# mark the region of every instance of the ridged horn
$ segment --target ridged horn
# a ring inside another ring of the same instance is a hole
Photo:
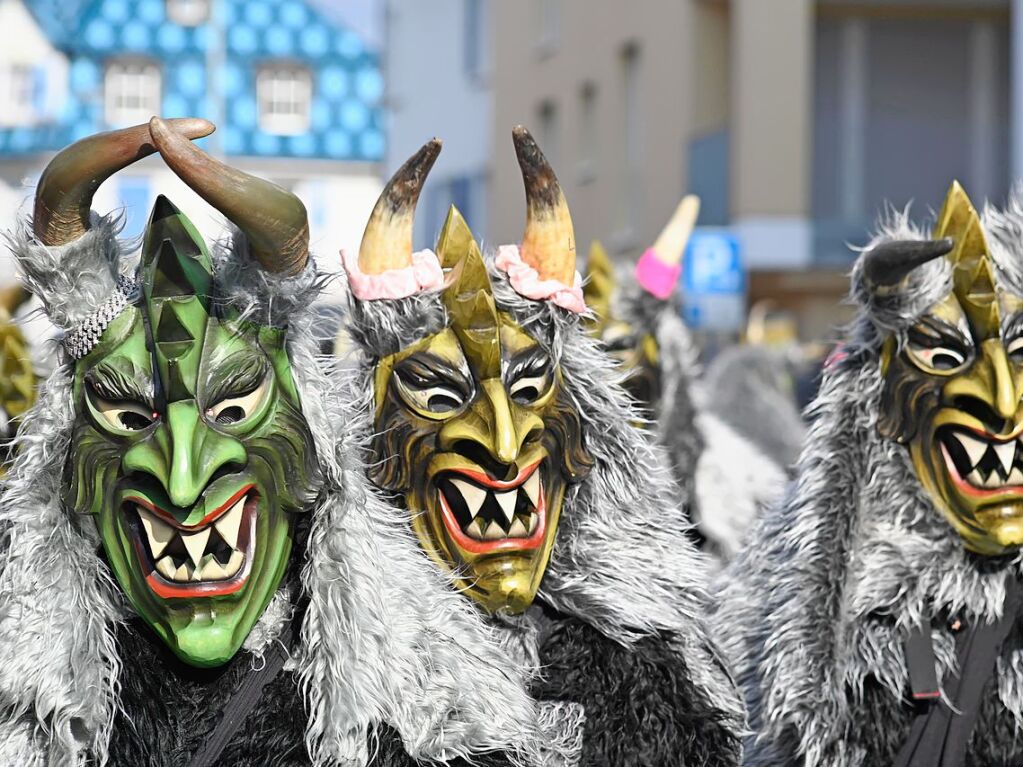
[[[423,185],[442,148],[441,139],[433,138],[425,144],[398,169],[383,189],[375,205],[365,229],[360,248],[358,260],[360,270],[366,274],[379,274],[392,269],[401,269],[412,264],[414,214]]]
[[[75,241],[88,230],[92,199],[99,186],[114,173],[155,152],[148,123],[94,135],[78,141],[58,153],[45,168],[38,183],[34,205],[33,228],[36,238],[45,245],[56,246]],[[215,130],[213,123],[197,118],[177,118],[167,121],[169,129],[184,136],[184,141],[205,137]]]
[[[573,285],[576,271],[576,251],[574,231],[568,206],[556,175],[528,130],[521,125],[513,128],[513,139],[525,189],[527,208],[526,224],[520,247],[522,260],[536,269],[541,279],[555,279],[566,285]]]
[[[695,195],[686,195],[679,204],[669,221],[660,234],[652,247],[656,259],[669,266],[675,267],[681,262],[686,246],[695,226],[700,208],[700,198]]]
[[[916,268],[941,256],[948,254],[953,248],[955,243],[951,237],[935,240],[901,240],[882,243],[876,246],[864,255],[862,269],[863,277],[870,288],[890,288],[899,284]]]
[[[288,276],[300,273],[307,263],[309,254],[309,229],[306,208],[297,196],[266,180],[250,175],[216,160],[186,140],[165,121],[155,117],[150,121],[149,129],[157,148],[167,165],[190,187],[238,227],[246,236],[252,257],[268,272]]]

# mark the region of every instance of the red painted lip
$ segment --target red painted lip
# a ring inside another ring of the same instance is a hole
[[[151,561],[147,546],[141,539],[144,533],[130,533],[136,553],[136,559],[147,584],[154,594],[164,599],[206,598],[234,594],[244,587],[250,573],[256,535],[256,507],[259,497],[255,492],[244,504],[242,523],[239,532],[239,544],[244,534],[244,560],[238,572],[229,579],[194,583],[178,583],[167,580],[155,570],[155,562]],[[205,517],[203,522],[211,523],[228,510],[244,495],[256,486],[251,483],[247,488],[234,494],[229,502]],[[140,499],[132,498],[131,503],[138,503],[164,519],[167,513],[149,503],[140,503]],[[176,528],[189,531],[203,528],[204,524],[187,527],[177,524]]]
[[[461,529],[453,512],[450,508],[443,492],[439,487],[435,490],[439,498],[444,522],[450,537],[462,550],[475,555],[496,554],[510,554],[535,550],[543,543],[546,530],[546,489],[541,481],[539,501],[534,512],[539,516],[537,526],[533,534],[525,538],[506,538],[482,541],[467,536]],[[494,480],[484,473],[472,470],[459,469],[446,471],[471,478],[480,485],[500,490],[507,490],[519,487],[539,468],[542,458],[520,472],[516,478],[508,482]]]
[[[997,488],[977,488],[961,477],[943,441],[939,441],[946,467],[953,482],[959,491],[965,495],[976,498],[991,499],[1001,496],[1007,501],[1023,501],[1023,485],[1008,485]],[[1008,440],[991,440],[991,436],[981,432],[975,432],[991,441],[1010,441]],[[984,510],[979,508],[978,513]]]
[[[168,512],[147,500],[137,496],[128,496],[124,498],[124,503],[133,503],[145,508],[169,525],[179,530],[190,532],[200,530],[208,526],[232,508],[238,500],[256,487],[251,483],[235,493],[223,504],[215,509],[193,525],[184,525],[179,522]]]

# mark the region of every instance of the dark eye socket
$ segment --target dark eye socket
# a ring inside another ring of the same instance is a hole
[[[444,415],[457,411],[471,398],[471,390],[466,382],[455,377],[434,370],[413,359],[407,364],[396,369],[393,374],[394,384],[400,397],[410,406],[422,412]]]
[[[509,394],[514,402],[523,405],[532,404],[549,390],[552,382],[551,360],[545,355],[534,357],[523,365],[515,374],[508,387]]]
[[[931,365],[934,369],[944,371],[956,369],[962,364],[961,359],[949,353],[940,350],[936,350],[931,358]]]
[[[145,429],[153,423],[153,420],[133,411],[125,410],[118,413],[117,417],[122,427],[128,430],[136,431]]]
[[[242,420],[246,414],[244,409],[236,404],[222,409],[217,415],[215,419],[216,423],[223,425],[228,425],[236,423]]]

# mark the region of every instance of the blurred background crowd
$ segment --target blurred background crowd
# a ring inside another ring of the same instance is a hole
[[[432,245],[448,204],[455,203],[486,243],[510,242],[520,232],[525,209],[509,132],[516,123],[529,125],[559,175],[572,211],[581,255],[596,238],[623,264],[640,256],[686,192],[702,197],[700,224],[687,252],[681,289],[685,316],[702,346],[705,364],[721,357],[720,385],[732,382],[728,369],[752,367],[748,359],[724,353],[739,343],[780,350],[792,363],[791,396],[802,404],[811,394],[814,371],[847,312],[843,303],[851,260],[885,206],[907,206],[924,218],[956,177],[975,200],[1004,201],[1012,180],[1023,176],[1023,0],[400,0],[0,0],[0,228],[9,229],[30,199],[40,171],[58,148],[100,130],[147,121],[151,115],[207,117],[220,127],[203,148],[298,193],[309,208],[313,247],[324,270],[339,270],[338,249],[357,249],[362,228],[384,180],[431,135],[441,136],[446,146],[423,194],[416,230],[417,247]],[[167,193],[211,236],[222,228],[212,212],[153,157],[112,178],[95,198],[98,211],[124,208],[127,235],[139,234],[156,193]],[[0,256],[0,288],[17,279],[10,255]]]

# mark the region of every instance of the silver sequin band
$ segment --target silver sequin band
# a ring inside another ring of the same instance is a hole
[[[120,275],[116,286],[111,296],[90,315],[77,325],[66,332],[63,338],[63,344],[67,352],[76,360],[83,358],[95,347],[105,329],[123,310],[138,298],[138,284],[128,276]]]

